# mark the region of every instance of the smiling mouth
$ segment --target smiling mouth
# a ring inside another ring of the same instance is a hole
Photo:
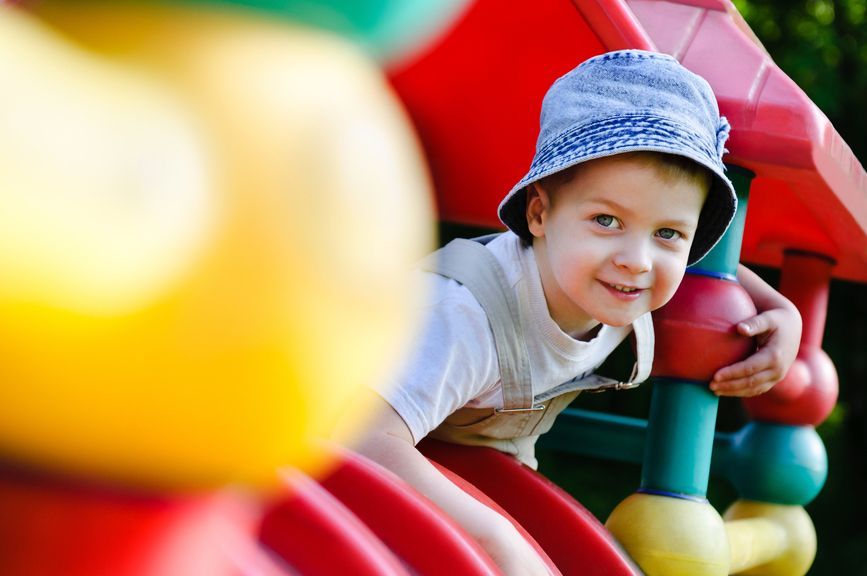
[[[642,291],[643,288],[632,287],[604,282],[602,283],[611,289],[624,294],[631,294]]]

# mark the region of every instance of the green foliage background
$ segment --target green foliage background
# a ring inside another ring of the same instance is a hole
[[[815,524],[819,540],[817,557],[809,575],[867,576],[867,418],[865,414],[867,390],[867,285],[836,281],[832,283],[824,343],[824,347],[836,365],[840,381],[840,398],[834,412],[818,429],[829,453],[829,476],[822,493],[806,507]],[[835,126],[863,165],[867,156],[867,0],[734,0],[734,3],[777,64],[808,94]],[[603,521],[615,505],[639,486],[640,472],[637,466],[607,462],[541,450],[540,470],[573,494]],[[634,392],[585,396],[579,398],[576,406],[645,418],[649,410],[650,387]],[[722,399],[718,429],[729,431],[739,428],[747,420],[737,400]],[[712,479],[708,495],[712,504],[722,512],[736,497],[734,490],[724,482]],[[779,278],[776,270],[757,270],[773,285]]]

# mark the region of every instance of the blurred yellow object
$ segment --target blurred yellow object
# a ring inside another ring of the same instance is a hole
[[[5,303],[37,301],[87,314],[101,315],[119,313],[139,307],[167,288],[191,263],[214,233],[215,208],[203,136],[188,110],[166,87],[141,72],[92,58],[66,44],[7,6],[0,11],[0,84],[4,87],[0,114],[0,247],[0,297]]]
[[[731,546],[732,565],[730,571],[734,574],[762,576],[802,576],[807,573],[815,557],[817,546],[815,529],[809,516],[802,506],[788,506],[743,500],[738,500],[725,512],[726,528]]]
[[[647,576],[724,576],[728,574],[729,562],[729,548],[723,521],[717,512],[709,503],[684,499],[640,493],[634,493],[624,500],[613,510],[605,525]]]
[[[414,261],[431,248],[433,230],[427,177],[416,140],[377,68],[347,43],[323,34],[238,13],[212,13],[168,5],[40,3],[36,17],[8,7],[0,10],[0,208],[0,370],[4,390],[0,404],[0,457],[63,472],[159,488],[200,488],[236,481],[267,485],[276,481],[275,468],[286,463],[311,470],[322,464],[307,441],[327,433],[359,387],[387,373],[411,335],[418,292],[407,275]],[[365,406],[353,406],[350,414],[360,424]]]

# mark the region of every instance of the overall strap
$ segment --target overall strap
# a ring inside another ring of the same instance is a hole
[[[509,289],[505,273],[493,254],[484,245],[492,238],[487,236],[478,240],[456,239],[423,260],[420,265],[423,270],[435,273],[455,280],[468,288],[486,313],[494,338],[502,384],[504,407],[500,412],[538,410],[544,407],[534,407],[528,354],[519,315],[518,301],[513,291]]]

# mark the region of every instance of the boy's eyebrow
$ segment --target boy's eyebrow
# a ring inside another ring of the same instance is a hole
[[[679,229],[693,230],[697,228],[697,222],[685,220],[677,219],[667,220],[663,222],[664,227],[669,227]]]
[[[622,205],[616,201],[605,198],[592,198],[588,198],[588,203],[593,203],[605,205],[614,209],[618,211],[625,212],[631,212],[631,210]]]

